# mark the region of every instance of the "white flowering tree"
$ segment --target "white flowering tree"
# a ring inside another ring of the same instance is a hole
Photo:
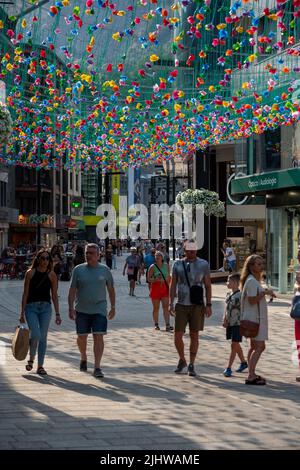
[[[6,106],[4,105],[0,102],[0,147],[1,147],[8,144],[10,136],[12,132],[13,128],[13,124],[10,113]]]
[[[179,193],[176,198],[176,202],[182,209],[185,204],[190,204],[193,206],[193,210],[197,205],[204,205],[204,214],[208,216],[223,217],[225,216],[225,206],[224,202],[220,201],[219,197],[217,193],[206,189],[200,188],[202,189],[188,189],[185,191]]]

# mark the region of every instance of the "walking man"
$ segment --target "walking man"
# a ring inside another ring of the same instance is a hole
[[[175,316],[175,346],[179,356],[179,361],[175,373],[186,373],[187,363],[185,358],[183,337],[187,324],[189,324],[190,344],[190,359],[187,373],[191,376],[196,376],[194,365],[198,349],[199,341],[199,332],[204,329],[204,317],[210,317],[212,313],[211,305],[211,283],[209,265],[206,261],[197,257],[197,246],[195,242],[190,241],[185,243],[185,258],[182,260],[176,260],[173,266],[172,279],[170,289],[169,308],[170,314]],[[174,310],[174,299],[178,288],[178,300]],[[203,284],[205,289],[205,301],[203,294]]]
[[[94,376],[97,378],[104,378],[100,365],[104,349],[104,341],[103,337],[107,331],[107,318],[110,320],[114,318],[115,314],[115,292],[113,278],[109,268],[99,263],[99,257],[100,251],[98,245],[91,243],[86,246],[85,253],[87,262],[83,264],[76,266],[73,271],[70,286],[68,299],[69,305],[69,317],[76,322],[77,340],[78,347],[81,355],[80,366],[80,371],[87,371],[87,353],[86,355],[88,333],[93,333],[94,349]],[[107,317],[107,311],[106,288],[108,292],[111,306],[111,308]]]

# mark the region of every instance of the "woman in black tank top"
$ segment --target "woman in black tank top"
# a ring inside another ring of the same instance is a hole
[[[52,259],[47,250],[41,249],[37,254],[30,269],[26,272],[24,284],[24,290],[22,300],[22,308],[19,322],[24,323],[26,318],[30,331],[30,355],[26,368],[27,372],[32,370],[37,349],[38,351],[38,362],[37,373],[43,376],[47,374],[43,366],[47,343],[47,335],[51,318],[51,296],[56,312],[56,324],[61,325],[57,292],[57,277],[52,268]]]

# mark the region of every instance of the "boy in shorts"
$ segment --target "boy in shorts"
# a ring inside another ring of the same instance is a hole
[[[242,338],[240,334],[241,301],[241,293],[239,289],[240,276],[237,272],[228,276],[227,285],[231,292],[228,293],[225,300],[226,304],[226,307],[223,319],[223,327],[226,328],[226,339],[232,341],[231,346],[231,352],[227,368],[224,370],[223,375],[226,377],[232,377],[232,365],[237,354],[239,356],[241,363],[236,372],[242,372],[249,367],[243,353],[240,343],[242,342]]]

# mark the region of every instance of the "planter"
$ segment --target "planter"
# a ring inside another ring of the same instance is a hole
[[[197,205],[204,205],[204,214],[208,216],[223,217],[225,216],[225,204],[219,200],[219,195],[215,192],[211,191],[201,188],[203,189],[189,189],[185,191],[179,193],[176,198],[176,202],[182,209],[185,204],[192,204],[194,210]]]

